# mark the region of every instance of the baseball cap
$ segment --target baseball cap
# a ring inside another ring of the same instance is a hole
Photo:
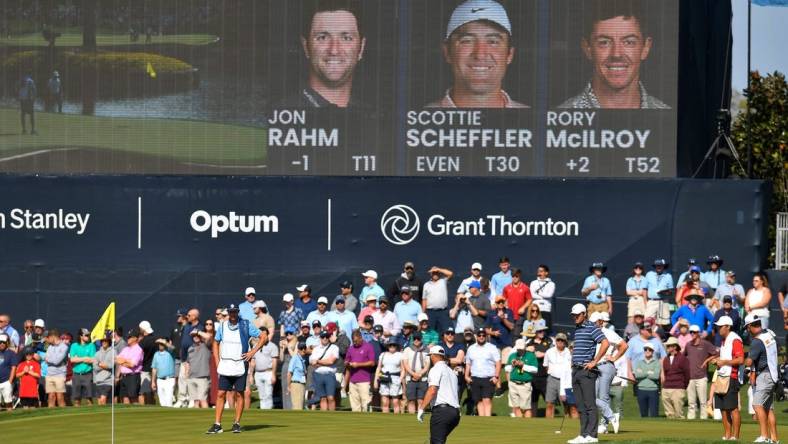
[[[408,261],[404,263],[403,268],[404,269],[411,268],[415,269],[415,266],[413,262],[409,261]]]
[[[378,278],[378,274],[376,271],[372,270],[368,270],[362,274],[363,277],[368,277],[377,280]]]
[[[700,267],[696,265],[692,265],[690,268],[690,272],[693,273],[701,273],[701,269]]]
[[[402,327],[405,328],[413,328],[417,327],[417,323],[412,320],[405,320],[404,322],[403,320]]]
[[[303,291],[310,292],[311,292],[311,288],[310,286],[306,284],[302,284],[301,286],[296,287],[296,290],[300,292],[305,292]]]
[[[383,332],[383,326],[379,324],[375,325],[374,324],[373,331],[378,332]]]
[[[586,312],[586,308],[583,304],[579,303],[577,303],[572,306],[571,313],[573,315],[575,315]]]
[[[345,298],[341,295],[338,295],[335,299],[335,303],[342,303],[346,302]]]
[[[697,264],[697,260],[694,258],[689,258],[688,261],[688,265],[693,265]]]
[[[230,304],[227,308],[228,313],[233,312],[238,312],[240,311],[239,307],[234,304]]]
[[[0,342],[9,342],[9,338],[8,335],[4,334],[0,334]]]
[[[428,321],[429,320],[429,316],[425,313],[421,312],[423,313],[419,313],[417,317],[418,322],[420,323],[424,321]]]
[[[643,346],[644,349],[649,349],[653,351],[655,350],[655,349],[654,345],[649,342],[645,342]]]
[[[486,335],[487,334],[485,329],[481,327],[477,329],[476,328],[475,332],[477,335],[482,334]]]
[[[505,9],[497,2],[490,0],[468,0],[457,7],[453,12],[448,23],[445,39],[448,39],[455,30],[467,23],[480,20],[485,20],[493,22],[504,28],[511,36],[512,33],[511,24]]]
[[[326,331],[330,333],[332,333],[338,330],[338,327],[336,323],[334,322],[328,322],[326,326]]]
[[[482,266],[481,263],[477,262],[474,262],[471,266],[471,268],[472,270],[477,269],[481,271],[482,270]]]
[[[353,288],[353,284],[349,281],[345,280],[340,284],[340,288]]]
[[[666,268],[667,268],[668,264],[668,263],[665,259],[659,258],[661,259],[657,259],[653,262],[653,266],[655,267],[658,266],[662,266]]]
[[[309,325],[310,325],[308,321],[304,320],[303,319],[300,323],[300,327],[309,327]]]
[[[725,297],[724,295],[722,302],[725,303],[731,303],[732,305],[732,297],[728,295],[726,295]]]
[[[433,346],[429,348],[428,354],[431,355],[436,355],[445,356],[445,353],[444,348],[438,345],[433,345]]]
[[[643,321],[644,322],[640,325],[640,329],[650,329],[653,325],[653,318],[648,318]]]
[[[747,326],[753,323],[761,321],[761,317],[755,314],[751,313],[745,317],[744,325]]]
[[[562,340],[565,342],[569,341],[568,340],[568,338],[566,334],[564,333],[558,333],[555,337],[556,341],[561,340]]]
[[[176,312],[175,316],[178,317],[186,316],[187,312],[187,310],[182,308],[180,308],[176,310]]]
[[[633,317],[640,316],[644,316],[644,312],[640,309],[636,309],[634,312]]]
[[[481,289],[481,285],[479,281],[473,280],[468,284],[468,285],[469,290],[471,288]]]
[[[260,300],[256,300],[253,304],[252,307],[255,308],[266,308],[267,306],[264,301]]]
[[[695,325],[690,325],[689,330],[691,332],[700,332],[700,328],[698,325],[694,324]]]
[[[690,325],[688,320],[684,318],[680,318],[678,321],[678,324],[681,325],[685,325],[689,326]]]
[[[295,334],[295,329],[292,327],[289,327],[285,328],[285,334]]]
[[[318,320],[314,320],[311,325],[313,327],[318,326],[316,327],[321,327],[322,325],[320,321]]]
[[[521,339],[517,339],[515,342],[514,348],[518,350],[524,350],[526,347],[526,342],[524,339],[520,338]]]
[[[536,332],[546,330],[548,330],[548,326],[547,326],[545,321],[543,320],[538,320],[538,321],[534,323],[534,329]]]
[[[84,335],[90,336],[91,332],[86,328],[82,328],[79,330],[80,336],[86,336]],[[151,331],[152,333],[152,330]]]
[[[638,261],[633,264],[633,269],[636,268],[645,269],[644,264],[642,262]]]
[[[140,322],[138,326],[140,330],[141,330],[147,334],[152,334],[154,331],[149,321],[144,320]]]
[[[597,322],[597,321],[602,319],[601,312],[593,312],[589,317],[589,321],[593,323]]]
[[[380,297],[378,300],[378,304],[383,303],[385,303],[384,302],[388,304],[389,302],[389,300],[387,296],[385,295],[381,296]],[[371,298],[374,299],[374,297]]]
[[[127,338],[136,337],[138,337],[140,334],[139,330],[136,328],[132,328],[127,334]]]
[[[247,287],[245,291],[244,295],[255,294],[257,293],[253,287]]]
[[[34,327],[45,328],[45,324],[44,320],[39,318],[34,321]]]
[[[374,320],[373,316],[369,315],[368,315],[364,317],[363,322],[363,323],[374,324]]]
[[[421,340],[422,338],[422,334],[418,332],[417,332],[413,334],[412,337],[413,340]]]
[[[320,338],[328,338],[332,335],[331,334],[329,331],[325,330],[323,331],[321,331],[320,336],[319,334]]]
[[[717,326],[732,326],[733,324],[731,317],[727,316],[723,316],[714,324]]]
[[[731,270],[729,270],[726,272],[726,276],[736,276],[736,275],[735,271]]]
[[[322,296],[318,298],[317,303],[320,304],[328,304],[328,300],[327,297],[323,296]]]
[[[402,286],[400,289],[400,293],[406,293],[410,294],[410,287],[408,286]]]
[[[455,333],[455,331],[453,327],[449,327],[445,329],[443,333],[446,334],[450,333],[453,334]]]
[[[294,298],[293,294],[289,293],[287,293],[283,295],[283,301],[286,302],[293,302]]]

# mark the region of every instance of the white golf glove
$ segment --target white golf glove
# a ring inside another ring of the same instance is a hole
[[[423,423],[424,409],[419,409],[417,413],[417,420],[421,423]]]

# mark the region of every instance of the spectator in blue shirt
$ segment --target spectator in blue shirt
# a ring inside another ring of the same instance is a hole
[[[725,273],[726,278],[725,283],[716,288],[714,295],[721,308],[723,299],[726,295],[731,297],[732,307],[737,310],[744,302],[746,292],[741,284],[736,283],[736,275],[734,271],[730,270]]]
[[[294,296],[290,293],[286,293],[283,297],[283,302],[285,309],[281,311],[278,320],[280,327],[280,336],[284,338],[285,330],[289,328],[298,331],[301,322],[305,320],[305,314],[298,308],[294,304]]]
[[[647,318],[656,318],[658,325],[664,325],[670,322],[670,309],[671,295],[675,287],[671,274],[667,272],[669,265],[665,259],[656,259],[653,264],[654,270],[649,271],[646,275],[646,279],[648,287],[648,298],[645,316]]]
[[[722,269],[723,261],[721,257],[717,255],[713,255],[708,257],[707,263],[709,270],[702,274],[702,278],[714,291],[725,282],[725,271]]]
[[[303,410],[305,392],[306,376],[306,368],[304,358],[307,352],[306,344],[299,342],[297,346],[298,353],[290,359],[287,371],[287,379],[286,383],[290,393],[292,410]]]
[[[337,323],[339,330],[343,332],[349,337],[354,330],[359,328],[357,317],[352,311],[346,309],[346,298],[342,295],[338,295],[334,301],[336,307],[331,313],[331,320]]]
[[[490,280],[492,293],[491,297],[495,300],[496,297],[503,294],[503,289],[512,282],[512,274],[510,268],[510,261],[508,257],[504,256],[499,259],[499,267],[500,271],[492,275]]]
[[[361,291],[359,297],[360,303],[366,305],[367,299],[371,297],[375,299],[376,303],[385,293],[382,287],[377,284],[378,274],[375,270],[368,270],[361,275],[365,278],[365,286]]]
[[[508,357],[509,352],[512,346],[512,332],[514,328],[514,314],[512,310],[506,307],[506,298],[500,294],[496,299],[496,303],[491,314],[487,317],[486,326],[487,333],[490,338],[490,342],[502,351],[502,356]],[[502,361],[507,359],[503,357]]]
[[[304,316],[308,315],[317,309],[317,302],[311,297],[312,290],[310,286],[306,284],[304,284],[296,288],[299,292],[299,298],[295,302],[295,307],[300,309]]]
[[[613,310],[612,297],[612,290],[610,282],[607,277],[603,276],[607,268],[602,262],[595,262],[589,268],[590,275],[585,280],[581,292],[588,302],[588,313],[599,312],[606,312],[611,315]]]
[[[239,304],[239,316],[244,319],[252,323],[256,317],[253,309],[253,305],[256,299],[256,290],[252,287],[247,287],[244,294],[245,301]]]
[[[165,407],[172,407],[174,399],[174,388],[176,379],[174,358],[168,349],[167,339],[161,338],[155,341],[159,349],[153,356],[151,364],[151,388],[156,391],[160,406]]]
[[[394,312],[399,322],[404,325],[404,321],[410,321],[417,322],[418,315],[423,311],[420,303],[412,299],[409,285],[400,288],[400,301],[395,305]]]
[[[706,338],[712,331],[712,325],[714,321],[714,317],[706,306],[702,304],[703,296],[698,294],[690,294],[685,297],[690,303],[681,307],[671,316],[671,324],[676,325],[679,319],[686,319],[690,325],[697,325],[701,330],[701,334],[702,338]]]
[[[306,320],[311,324],[315,321],[319,321],[321,325],[325,326],[326,325],[333,320],[331,313],[328,309],[328,297],[322,296],[317,299],[317,309],[311,312],[307,315]]]
[[[643,347],[646,343],[650,343],[654,348],[655,353],[653,358],[659,359],[668,355],[660,339],[654,335],[653,328],[653,319],[646,319],[640,326],[639,335],[631,338],[628,342],[628,347],[625,356],[632,363],[638,362],[644,358]]]

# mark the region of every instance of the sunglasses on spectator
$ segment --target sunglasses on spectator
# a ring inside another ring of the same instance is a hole
[[[26,330],[32,329],[34,328],[33,325],[25,325],[24,328]]]
[[[445,332],[444,335],[452,335],[452,336],[456,334],[453,332]]]
[[[212,322],[206,322],[205,325],[208,326],[208,325],[212,326],[215,324]]]
[[[540,311],[537,309],[531,309],[530,312],[533,313],[537,313]]]
[[[480,333],[475,336],[479,337],[486,337],[486,334],[484,333]]]
[[[497,301],[496,303],[500,305],[505,304],[505,301]]]
[[[341,301],[336,301],[336,304],[345,304],[345,301],[339,300]]]

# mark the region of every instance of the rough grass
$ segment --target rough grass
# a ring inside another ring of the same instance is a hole
[[[153,36],[151,44],[181,45],[198,46],[207,45],[218,41],[218,37],[210,34],[179,34],[173,35]],[[43,47],[48,46],[48,43],[39,32],[14,36],[10,39],[0,38],[0,46],[19,47]],[[97,45],[101,47],[114,46],[146,46],[144,33],[137,42],[131,42],[127,34],[97,34]],[[66,32],[56,40],[56,46],[61,47],[75,47],[82,46],[83,42],[81,33],[75,32]]]

